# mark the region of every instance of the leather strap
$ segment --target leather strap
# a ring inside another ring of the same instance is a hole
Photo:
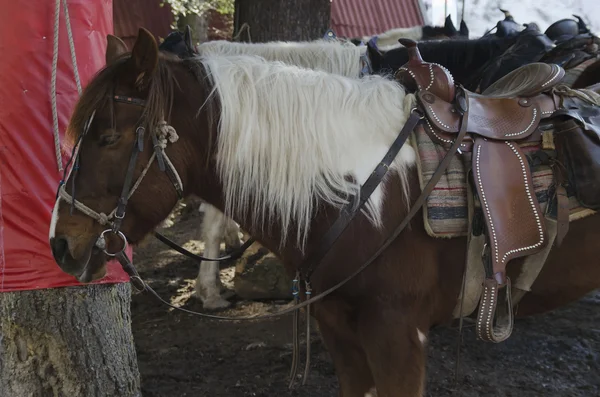
[[[556,248],[561,246],[563,240],[567,234],[569,229],[570,213],[569,205],[569,201],[566,189],[563,184],[556,180],[556,187],[557,209],[557,235],[555,241]]]
[[[390,165],[394,160],[411,133],[422,118],[421,114],[413,109],[409,118],[388,151],[361,188],[359,202],[351,202],[342,208],[338,217],[334,223],[324,235],[320,241],[319,245],[305,258],[299,269],[303,278],[309,280],[317,265],[323,258],[335,243],[369,198],[373,192],[381,182],[387,173]]]
[[[115,219],[113,225],[113,229],[115,232],[119,230],[122,221],[125,215],[129,194],[130,191],[133,184],[133,177],[139,153],[143,151],[143,145],[145,130],[145,128],[140,126],[136,130],[136,139],[126,174],[121,195],[118,201],[117,208],[115,214]]]
[[[236,250],[232,253],[218,258],[209,258],[199,255],[193,253],[187,250],[166,237],[158,232],[154,232],[154,236],[160,241],[172,249],[189,258],[198,261],[208,261],[219,262],[229,260],[234,260],[239,258],[254,242],[254,238],[249,238],[240,248]]]

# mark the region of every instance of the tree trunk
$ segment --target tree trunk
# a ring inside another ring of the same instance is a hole
[[[330,0],[235,0],[234,37],[241,31],[239,41],[265,42],[270,41],[302,41],[313,40],[323,37],[330,24],[330,13],[331,5]],[[244,24],[248,26],[248,30],[242,28]]]
[[[92,397],[141,397],[140,380],[130,323],[131,288],[129,283],[119,283],[27,291],[0,293],[0,396],[13,397]]]

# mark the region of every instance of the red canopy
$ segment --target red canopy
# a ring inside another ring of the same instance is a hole
[[[381,33],[391,29],[400,28],[405,28],[423,25],[423,18],[418,0],[333,0],[331,4],[331,27],[338,36],[347,37],[356,37],[369,36]]]
[[[0,48],[2,55],[0,66],[0,291],[25,290],[79,285],[75,278],[64,273],[53,260],[48,241],[49,225],[57,187],[62,175],[58,170],[54,144],[51,96],[55,2],[47,0],[0,0]],[[106,35],[113,32],[112,0],[67,0],[79,74],[83,86],[105,62]],[[58,62],[56,82],[57,108],[61,141],[71,112],[79,95],[75,81],[63,8],[61,8],[60,19]],[[128,282],[128,277],[115,261],[108,266],[108,274],[100,283]],[[67,161],[70,153],[69,148],[62,148],[63,164]]]

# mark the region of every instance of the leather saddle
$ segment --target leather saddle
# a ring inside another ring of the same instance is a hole
[[[411,40],[400,40],[409,52],[409,62],[397,71],[396,77],[408,90],[414,92],[425,120],[421,126],[434,142],[445,147],[451,146],[459,136],[464,136],[459,151],[472,173],[475,196],[485,219],[486,248],[482,260],[486,276],[477,319],[477,334],[483,340],[500,342],[508,338],[512,331],[513,319],[510,292],[510,280],[506,274],[506,266],[513,259],[538,253],[548,244],[544,218],[535,194],[528,162],[520,146],[528,142],[541,142],[542,134],[539,127],[542,120],[549,117],[558,109],[559,100],[552,90],[562,79],[565,71],[557,65],[538,63],[529,64],[513,71],[491,85],[480,95],[455,85],[451,75],[443,66],[423,62],[415,42]],[[506,318],[494,325],[500,288],[505,290],[508,314]]]

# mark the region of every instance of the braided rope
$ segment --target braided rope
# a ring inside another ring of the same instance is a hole
[[[53,127],[55,150],[56,157],[58,165],[58,171],[62,172],[63,170],[59,131],[57,106],[56,95],[56,81],[58,58],[59,21],[60,11],[60,0],[55,0],[55,7],[54,29],[53,46],[53,59],[52,64],[51,87],[51,99],[53,123]]]
[[[81,202],[77,200],[73,200],[73,197],[66,192],[66,186],[64,183],[59,189],[59,196],[66,201],[73,204],[77,210],[99,222],[100,224],[104,226],[111,223],[111,216],[103,213],[99,213],[93,210]]]
[[[560,84],[553,88],[554,92],[565,96],[576,97],[596,106],[600,106],[600,95],[594,91],[587,89],[573,89],[564,84]]]
[[[75,81],[76,83],[79,95],[81,95],[82,91],[82,87],[78,70],[76,55],[73,36],[71,28],[70,18],[68,8],[67,0],[63,0],[64,9],[65,17],[65,21],[71,56]]]
[[[51,83],[51,99],[53,123],[53,132],[56,158],[59,172],[63,171],[61,148],[59,130],[59,125],[57,105],[57,93],[56,86],[58,63],[59,37],[60,21],[61,0],[56,0],[55,3],[54,28],[53,41],[53,53]],[[65,21],[73,69],[74,76],[79,96],[82,92],[82,86],[78,69],[73,35],[71,26],[67,0],[62,0],[64,8]]]

